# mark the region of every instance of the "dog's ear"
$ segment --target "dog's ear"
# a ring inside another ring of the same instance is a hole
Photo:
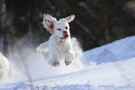
[[[74,20],[75,16],[76,15],[71,15],[65,18],[66,20],[67,18],[68,23],[69,23]]]
[[[56,22],[56,18],[55,18],[48,14],[44,14],[43,21],[42,23],[44,27],[45,28],[51,33],[55,32],[54,31],[54,23]]]

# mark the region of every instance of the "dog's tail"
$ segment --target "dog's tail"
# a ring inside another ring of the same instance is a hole
[[[48,52],[48,42],[49,41],[45,42],[39,45],[36,49],[37,51],[42,52]]]

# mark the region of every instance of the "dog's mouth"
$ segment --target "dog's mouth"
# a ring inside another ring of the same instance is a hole
[[[64,37],[64,39],[68,38],[68,35],[64,35],[63,39]]]
[[[66,39],[70,36],[69,35],[65,35],[61,38],[59,39]]]

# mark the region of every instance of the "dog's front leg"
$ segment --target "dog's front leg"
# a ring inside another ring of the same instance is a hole
[[[72,50],[68,50],[70,51],[67,51],[65,58],[65,64],[68,65],[72,63],[72,61],[70,61],[74,58],[74,54]]]
[[[49,63],[54,66],[58,66],[60,64],[56,56],[57,55],[52,54],[54,55],[51,55],[49,59]]]

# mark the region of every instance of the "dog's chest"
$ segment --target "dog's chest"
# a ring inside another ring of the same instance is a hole
[[[56,46],[56,55],[57,55],[59,59],[63,60],[68,51],[69,51],[70,47],[67,43],[66,45],[61,44],[61,45]]]
[[[69,50],[70,48],[70,44],[68,43],[60,43],[56,45],[57,50],[59,53],[63,53]]]

